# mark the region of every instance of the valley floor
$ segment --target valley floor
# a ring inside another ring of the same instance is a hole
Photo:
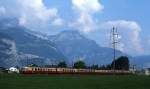
[[[91,76],[67,75],[11,75],[5,74],[5,75],[0,74],[0,89],[150,89],[150,76],[135,76],[131,75],[127,76],[128,75],[121,76],[117,76],[113,75],[109,76]]]

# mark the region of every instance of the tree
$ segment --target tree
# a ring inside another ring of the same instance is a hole
[[[7,73],[8,71],[6,68],[2,67],[0,67],[0,74],[3,73]]]
[[[91,69],[99,69],[99,66],[97,65],[93,65],[92,64]]]
[[[124,56],[119,57],[118,59],[112,62],[111,66],[113,69],[114,65],[114,63],[115,61],[115,69],[120,70],[129,70],[129,61],[128,57]]]
[[[98,68],[101,70],[106,70],[106,66],[104,65],[103,65]]]
[[[58,67],[65,68],[67,67],[67,65],[65,61],[62,61],[58,63]]]
[[[29,67],[39,67],[39,66],[33,63],[29,65],[27,66]]]
[[[80,61],[75,62],[74,64],[74,68],[86,68],[86,66],[85,62],[80,60]]]
[[[98,68],[101,70],[111,70],[112,69],[111,64],[107,64],[109,65],[103,65]]]
[[[106,70],[111,70],[112,68],[110,64],[106,66]]]

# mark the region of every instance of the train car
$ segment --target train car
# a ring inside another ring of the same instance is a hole
[[[91,74],[95,75],[93,74],[100,75],[110,75],[114,74],[118,75],[122,75],[133,74],[129,71],[121,70],[101,70],[87,69],[81,69],[67,68],[51,68],[37,67],[25,67],[21,69],[20,73],[25,74],[80,74],[93,75]]]

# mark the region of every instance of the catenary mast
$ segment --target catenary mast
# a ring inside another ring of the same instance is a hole
[[[115,67],[116,53],[116,49],[118,42],[118,37],[117,28],[115,28],[114,25],[111,31],[111,37],[112,41],[113,55],[113,65],[112,63],[113,68],[112,68],[115,72]]]

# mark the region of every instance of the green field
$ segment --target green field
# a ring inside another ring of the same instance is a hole
[[[26,76],[24,75],[0,75],[0,89],[150,89],[150,77],[144,76],[93,76],[95,75],[91,76],[67,75],[31,75]]]

